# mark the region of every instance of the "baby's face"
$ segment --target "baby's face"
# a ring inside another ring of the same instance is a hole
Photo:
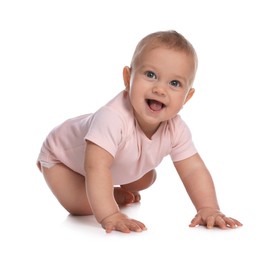
[[[127,90],[129,93],[130,100],[134,110],[135,116],[140,126],[145,133],[150,137],[157,129],[161,122],[171,119],[177,114],[189,98],[193,95],[194,91],[191,87],[194,77],[196,68],[194,60],[192,56],[180,51],[160,47],[151,50],[145,51],[130,71],[128,68],[128,73],[130,73],[130,81],[127,86]]]

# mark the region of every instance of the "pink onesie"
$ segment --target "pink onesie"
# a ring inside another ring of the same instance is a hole
[[[84,162],[86,139],[98,145],[110,153],[114,158],[114,162],[111,168],[114,186],[129,183],[138,179],[151,170],[157,167],[165,156],[170,155],[173,162],[185,159],[197,153],[196,149],[192,141],[191,134],[187,126],[178,114],[172,119],[162,123],[157,131],[151,139],[147,138],[140,128],[133,115],[133,111],[128,96],[125,96],[123,91],[104,106],[94,113],[80,116],[70,119],[53,129],[44,142],[39,155],[38,160],[48,164],[62,163],[74,171],[85,176],[84,166]]]

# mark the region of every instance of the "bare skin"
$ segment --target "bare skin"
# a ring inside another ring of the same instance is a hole
[[[42,170],[45,180],[55,196],[62,205],[70,214],[78,216],[89,215],[94,214],[88,200],[85,185],[85,179],[82,175],[78,174],[62,164],[57,164],[49,169],[44,167]],[[141,198],[139,191],[147,188],[153,184],[156,179],[156,171],[152,170],[145,175],[138,181],[117,187],[114,187],[113,193],[116,203],[120,206],[139,202]],[[219,211],[218,204],[216,209],[206,207],[198,210],[198,212],[191,222],[189,226],[194,227],[198,225],[203,225],[210,229],[216,226],[220,227],[222,229],[226,229],[227,227],[234,228],[243,225],[235,219],[226,216]],[[140,232],[146,229],[145,225],[137,220],[129,219],[125,215],[120,212],[115,212],[115,213],[103,219],[101,224],[109,234],[114,228],[112,223],[113,219],[119,218],[124,220],[128,226],[124,224],[119,227],[119,224],[115,229],[125,233],[132,231]],[[182,173],[182,162],[175,165]],[[191,189],[187,185],[186,189]],[[190,198],[194,201],[194,197]],[[208,178],[208,173],[205,177]],[[185,180],[182,181],[186,184]],[[183,177],[181,174],[181,180]]]
[[[45,180],[55,196],[61,204],[70,214],[78,216],[92,215],[93,211],[89,203],[86,190],[85,177],[77,173],[62,164],[57,164],[49,169],[44,167],[41,169],[40,165],[38,165],[39,169],[42,170]],[[114,198],[117,204],[120,206],[139,202],[141,198],[139,192],[140,190],[144,190],[154,183],[156,176],[156,170],[151,170],[139,180],[128,184],[122,185],[119,187],[114,187],[113,192]],[[146,229],[145,225],[138,221],[130,219],[129,220],[131,227],[133,222],[139,223],[134,227],[130,228],[121,226],[120,231],[127,233],[131,231],[141,231]],[[118,211],[118,214],[114,214],[114,216],[110,216],[101,222],[107,233],[111,232],[115,228],[110,223],[110,219],[117,217],[117,215],[126,219],[127,217]]]
[[[44,176],[49,186],[54,194],[67,211],[74,215],[94,215],[96,219],[108,233],[115,230],[125,233],[132,231],[140,232],[146,229],[145,225],[139,221],[128,217],[120,211],[119,206],[140,201],[139,191],[148,188],[155,180],[156,174],[153,169],[137,181],[114,188],[112,177],[112,168],[115,158],[108,151],[87,139],[84,162],[85,178],[62,164],[57,164],[49,169],[43,168]],[[143,133],[150,139],[155,134],[161,123],[174,118],[186,103],[193,96],[195,91],[192,85],[195,74],[195,57],[183,51],[179,51],[163,46],[155,48],[145,48],[136,61],[132,63],[132,68],[125,67],[123,73],[125,92],[131,103],[135,118]],[[175,161],[174,165],[196,209],[197,213],[191,222],[190,227],[194,227],[202,224],[208,228],[218,227],[222,229],[233,228],[243,225],[238,221],[226,216],[220,211],[213,182],[210,174],[199,154],[195,154],[190,157],[182,160]]]
[[[197,154],[189,158],[173,163],[176,169],[197,211],[196,216],[192,220],[189,226],[194,227],[201,225],[205,226],[208,228],[218,227],[222,229],[235,228],[242,225],[239,221],[233,218],[225,216],[220,210],[217,199],[214,184],[210,174],[199,154]]]

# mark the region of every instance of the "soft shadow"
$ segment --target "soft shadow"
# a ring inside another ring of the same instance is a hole
[[[74,216],[70,214],[69,214],[64,222],[68,225],[79,227],[84,227],[88,228],[89,227],[95,229],[100,229],[101,227],[93,215],[89,216]]]
[[[100,224],[98,223],[93,215],[85,216],[76,216],[69,214],[66,219],[65,218],[64,225],[65,225],[72,228],[78,228],[76,229],[86,230],[90,229],[92,231],[96,231],[103,230]],[[134,218],[134,215],[136,215],[139,209],[141,204],[139,203],[140,202],[136,203],[120,207],[121,212],[122,212],[130,216],[132,215]]]

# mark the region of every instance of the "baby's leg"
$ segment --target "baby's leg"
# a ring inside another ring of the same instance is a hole
[[[77,215],[91,215],[92,211],[87,198],[85,187],[85,177],[73,171],[65,165],[61,164],[56,164],[50,168],[42,167],[42,171],[45,179],[48,185],[58,200],[61,204],[70,214]]]
[[[65,165],[61,164],[56,164],[50,168],[42,167],[38,164],[39,169],[43,172],[44,177],[48,185],[55,196],[61,204],[70,214],[75,215],[89,215],[93,214],[89,203],[87,197],[85,185],[85,177],[73,171]],[[137,182],[140,183],[144,182],[148,183],[151,178],[151,174],[146,175],[136,182],[130,184],[122,185],[126,188],[114,188],[114,195],[116,202],[120,205],[128,204],[134,202],[140,201],[140,196],[137,191],[127,188],[134,188],[136,186]]]
[[[155,182],[156,178],[156,171],[153,169],[144,175],[143,177],[136,181],[128,184],[122,185],[120,186],[123,188],[127,190],[132,192],[136,192],[142,190],[143,190],[149,187]]]

